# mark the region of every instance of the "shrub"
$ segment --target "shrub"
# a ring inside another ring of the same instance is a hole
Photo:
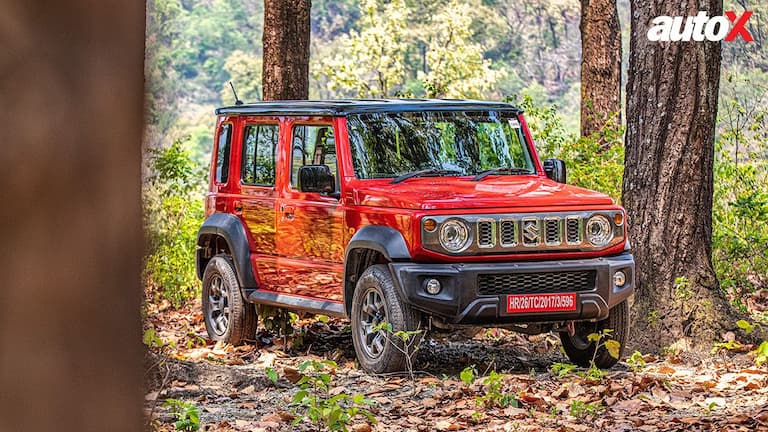
[[[169,148],[150,150],[149,173],[143,189],[144,201],[144,222],[148,246],[145,258],[144,277],[146,285],[154,295],[169,300],[176,308],[199,292],[199,284],[195,272],[195,246],[196,234],[204,215],[203,198],[205,171],[195,164],[181,141],[176,141]]]
[[[543,106],[537,105],[530,96],[524,95],[521,99],[512,101],[525,111],[526,118],[539,154],[542,159],[551,158],[559,158],[566,162],[568,183],[608,194],[619,203],[621,198],[624,156],[624,148],[622,142],[623,129],[620,125],[613,123],[602,132],[588,137],[580,137],[567,129],[556,105]]]

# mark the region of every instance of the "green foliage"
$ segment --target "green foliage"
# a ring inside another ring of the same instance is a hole
[[[293,397],[292,404],[300,406],[304,409],[304,417],[298,416],[294,421],[294,425],[299,423],[305,418],[315,425],[323,426],[332,431],[347,431],[350,423],[358,416],[362,416],[372,423],[376,423],[375,416],[366,408],[373,405],[373,401],[367,399],[361,394],[352,395],[342,392],[331,396],[329,390],[332,379],[331,371],[337,367],[336,363],[330,360],[309,360],[299,365],[299,370],[303,375],[297,383],[300,389]]]
[[[505,73],[503,69],[493,69],[491,60],[485,59],[483,45],[472,40],[477,31],[475,24],[481,17],[488,20],[494,13],[483,5],[454,1],[444,4],[422,4],[412,5],[403,0],[384,2],[380,0],[365,0],[360,6],[359,30],[351,30],[330,43],[337,49],[320,50],[319,59],[314,68],[314,76],[327,84],[327,90],[333,94],[360,97],[389,97],[396,95],[447,97],[482,98]],[[415,59],[412,53],[418,49],[422,55]],[[417,9],[430,9],[426,14],[418,14]]]
[[[599,402],[589,403],[584,402],[580,400],[574,400],[570,407],[570,415],[576,418],[582,419],[586,417],[594,417],[598,415],[605,409]]]
[[[756,71],[748,72],[737,69],[724,75],[721,87],[721,100],[718,113],[721,126],[715,148],[713,223],[713,264],[722,288],[727,292],[735,305],[745,310],[744,298],[757,290],[768,288],[768,144],[768,98],[756,96],[768,92],[768,73]]]
[[[691,284],[689,280],[684,276],[679,276],[674,281],[674,285],[675,293],[678,298],[682,300],[688,300],[692,298],[694,294],[691,288]]]
[[[627,360],[627,363],[633,372],[637,373],[645,368],[646,364],[642,354],[639,351],[635,350],[629,357]]]
[[[293,335],[294,331],[293,324],[298,320],[298,316],[296,313],[277,307],[265,305],[258,305],[258,313],[262,326],[268,331],[285,336]]]
[[[757,349],[753,351],[755,364],[759,367],[761,367],[768,362],[768,341],[763,341],[758,347]]]
[[[556,105],[539,106],[530,95],[523,95],[521,99],[512,98],[511,102],[516,103],[526,111],[526,118],[541,158],[559,158],[566,162],[568,177],[568,183],[578,186],[606,193],[619,202],[621,197],[623,170],[623,157],[624,149],[622,143],[623,128],[619,124],[612,123],[598,135],[587,137],[580,137],[576,134],[567,130]]]
[[[475,381],[477,377],[477,372],[474,365],[473,366],[469,366],[463,369],[460,373],[460,377],[461,381],[465,383],[467,386],[471,386]]]
[[[503,392],[503,382],[504,374],[500,374],[492,370],[489,375],[483,379],[484,394],[476,397],[475,401],[478,406],[483,406],[487,408],[498,407],[502,408],[509,407],[518,407],[518,402],[513,394],[507,394]]]
[[[194,268],[197,231],[203,219],[203,196],[205,172],[197,168],[181,141],[176,141],[167,149],[150,150],[151,156],[149,165],[150,175],[144,187],[144,222],[149,246],[145,261],[144,277],[148,285],[153,287],[158,295],[168,300],[175,306],[179,306],[198,293],[199,285]]]
[[[266,367],[268,368],[265,368],[265,372],[268,378],[273,384],[277,383],[277,382],[279,378],[278,374],[276,370],[270,367]]]
[[[559,377],[563,377],[567,375],[571,372],[578,368],[573,364],[556,362],[551,365],[550,370],[551,372]]]
[[[176,418],[174,425],[177,431],[194,432],[200,429],[200,410],[192,403],[176,399],[172,399],[168,398],[163,405],[163,406],[169,409]]]
[[[175,345],[174,342],[167,342],[162,339],[156,334],[155,330],[150,328],[144,331],[142,340],[144,345],[150,348],[162,349],[166,347],[172,347]]]

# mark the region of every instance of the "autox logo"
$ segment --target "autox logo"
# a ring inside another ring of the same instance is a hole
[[[660,16],[653,19],[647,36],[650,41],[705,41],[722,41],[730,42],[740,37],[747,42],[752,42],[754,39],[746,27],[747,22],[753,13],[752,11],[744,11],[739,17],[734,11],[726,11],[723,16],[709,16],[706,11],[701,11],[695,16],[682,17]]]

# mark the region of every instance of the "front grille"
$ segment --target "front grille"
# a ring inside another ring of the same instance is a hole
[[[478,274],[478,294],[483,295],[524,294],[569,292],[587,291],[595,288],[596,271],[591,270],[581,271],[533,273],[488,274]]]

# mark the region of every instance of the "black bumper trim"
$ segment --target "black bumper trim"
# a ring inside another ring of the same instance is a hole
[[[497,263],[426,264],[409,262],[396,262],[389,265],[398,288],[407,302],[417,309],[451,324],[495,325],[500,324],[556,322],[572,320],[600,320],[608,317],[609,309],[632,295],[634,291],[634,260],[631,254],[624,253],[620,255],[582,260],[573,260]],[[507,314],[505,304],[506,295],[479,295],[478,290],[478,274],[538,273],[580,271],[585,270],[596,271],[595,288],[577,292],[577,307],[575,311],[561,312],[525,313]],[[423,285],[426,278],[436,278],[441,282],[442,290],[436,295],[428,294]],[[613,285],[613,275],[618,270],[625,271],[627,283],[620,288]]]

